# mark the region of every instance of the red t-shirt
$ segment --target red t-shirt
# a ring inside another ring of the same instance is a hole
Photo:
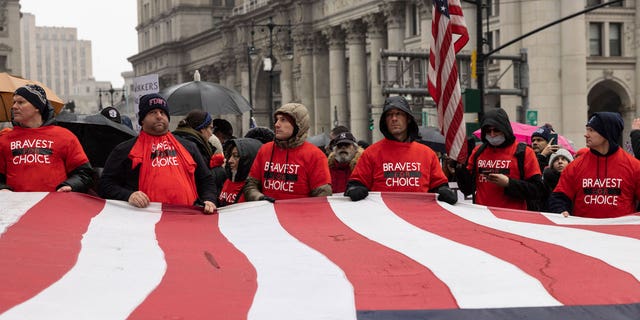
[[[218,198],[219,204],[220,206],[224,206],[236,203],[246,202],[244,196],[241,191],[245,184],[245,181],[241,181],[235,182],[230,179],[226,179],[224,183],[221,191]],[[235,200],[238,198],[238,201]]]
[[[16,192],[38,191],[49,192],[56,191],[56,187],[68,178],[67,174],[89,161],[80,143],[75,135],[65,128],[57,126],[45,126],[37,128],[24,128],[16,126],[13,130],[0,136],[0,173],[5,174],[9,186]]]
[[[619,148],[615,153],[607,157],[601,157],[589,152],[572,161],[561,174],[559,182],[554,191],[564,193],[573,203],[573,209],[570,215],[594,218],[609,218],[622,216],[635,212],[635,201],[640,198],[640,162],[623,150]]]
[[[448,182],[437,156],[433,150],[428,147],[417,142],[406,143],[385,139],[375,143],[366,149],[358,161],[354,170],[351,174],[350,179],[359,181],[372,191],[419,192],[426,192]]]
[[[268,142],[259,149],[250,171],[249,176],[260,181],[261,191],[264,195],[277,199],[288,199],[309,197],[311,191],[323,185],[332,183],[329,171],[327,157],[316,145],[306,142],[296,148],[284,149],[279,147],[272,142]]]
[[[476,178],[476,189],[475,202],[482,205],[524,210],[527,210],[526,200],[522,199],[518,199],[505,195],[504,188],[487,180],[485,175],[479,173],[485,172],[502,173],[512,179],[521,179],[518,163],[515,153],[518,144],[517,142],[507,147],[503,148],[486,147],[477,160],[477,166],[478,170],[475,174]],[[537,158],[534,151],[530,148],[525,148],[524,163],[524,178],[528,179],[537,174],[541,174]],[[469,158],[467,168],[471,173],[474,169],[473,159],[475,154],[480,146],[476,146]]]

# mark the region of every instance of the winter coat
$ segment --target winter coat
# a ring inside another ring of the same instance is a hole
[[[132,168],[132,162],[128,155],[137,140],[137,136],[119,144],[110,154],[105,164],[100,180],[100,185],[99,192],[101,197],[109,199],[113,199],[127,201],[132,193],[139,190],[139,182],[140,166]],[[175,137],[185,148],[189,153],[197,165],[194,174],[198,198],[197,202],[210,201],[217,204],[217,198],[218,190],[215,185],[213,178],[207,164],[202,157],[195,144],[180,137]]]
[[[263,145],[256,156],[245,185],[244,194],[247,201],[259,200],[266,196],[276,199],[285,199],[315,196],[327,196],[332,194],[331,187],[331,178],[325,154],[317,147],[305,140],[309,129],[309,117],[307,109],[303,105],[295,103],[288,103],[278,109],[274,114],[288,114],[294,121],[294,134],[287,140],[276,140]]]

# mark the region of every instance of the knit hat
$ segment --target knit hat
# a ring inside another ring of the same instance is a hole
[[[555,153],[551,154],[550,158],[549,159],[549,166],[552,166],[555,160],[556,161],[557,160],[559,156],[566,158],[569,163],[573,161],[574,159],[570,152],[568,150],[560,148]]]
[[[587,122],[586,126],[591,128],[600,134],[604,138],[608,141],[610,146],[614,147],[618,147],[617,140],[621,134],[624,127],[624,123],[621,116],[617,113],[611,112],[595,112]]]
[[[170,119],[168,104],[166,100],[160,95],[156,93],[148,94],[141,96],[139,102],[138,123],[142,126],[142,120],[146,117],[147,113],[154,109],[159,109],[163,110],[169,119]]]
[[[541,126],[532,134],[532,138],[537,136],[542,138],[546,141],[548,142],[550,141],[550,137],[551,131],[549,127],[545,126]],[[557,143],[557,141],[554,141],[554,143]]]
[[[48,119],[49,113],[49,107],[50,105],[47,99],[45,90],[41,86],[34,84],[28,84],[15,90],[14,95],[20,95],[34,106],[40,113],[43,120]]]
[[[212,123],[212,119],[211,115],[207,112],[202,110],[197,109],[189,112],[185,118],[179,122],[178,127],[184,126],[188,126],[197,131],[207,127]]]

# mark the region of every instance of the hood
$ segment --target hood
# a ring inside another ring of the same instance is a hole
[[[599,133],[604,138],[609,142],[609,150],[608,154],[611,154],[616,151],[619,146],[618,142],[625,124],[620,114],[613,112],[595,112],[589,119],[586,126],[590,127]]]
[[[250,138],[238,138],[230,140],[225,150],[231,151],[234,145],[237,149],[240,157],[238,168],[236,175],[233,179],[234,182],[246,180],[254,160],[258,151],[262,145],[260,141]],[[233,177],[228,162],[225,166],[225,172],[229,178]]]
[[[402,111],[407,114],[407,135],[409,141],[414,141],[419,139],[419,129],[416,121],[412,113],[408,103],[404,97],[400,96],[394,96],[386,99],[381,116],[379,122],[379,127],[381,132],[386,139],[397,141],[397,139],[389,132],[387,127],[386,122],[385,116],[387,112],[393,109],[397,109]]]
[[[492,126],[499,130],[505,134],[505,142],[497,147],[503,147],[511,145],[516,139],[512,129],[508,115],[505,110],[500,108],[496,108],[485,112],[482,122],[481,129],[481,138],[482,142],[490,146],[486,137],[486,128]]]
[[[297,103],[287,103],[275,111],[274,116],[278,114],[286,114],[293,118],[295,122],[293,135],[287,141],[275,140],[275,143],[282,148],[293,148],[302,145],[306,140],[310,124],[310,120],[307,108],[303,104]]]

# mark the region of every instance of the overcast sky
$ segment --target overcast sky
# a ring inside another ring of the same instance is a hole
[[[135,28],[137,24],[137,5],[135,0],[110,0],[106,1],[84,0],[20,0],[21,11],[34,14],[36,18],[36,26],[76,27],[79,40],[90,40],[92,44],[93,75],[97,81],[111,81],[114,87],[121,87],[123,83],[121,72],[132,70],[132,66],[126,59],[138,52],[137,41],[137,34]]]

